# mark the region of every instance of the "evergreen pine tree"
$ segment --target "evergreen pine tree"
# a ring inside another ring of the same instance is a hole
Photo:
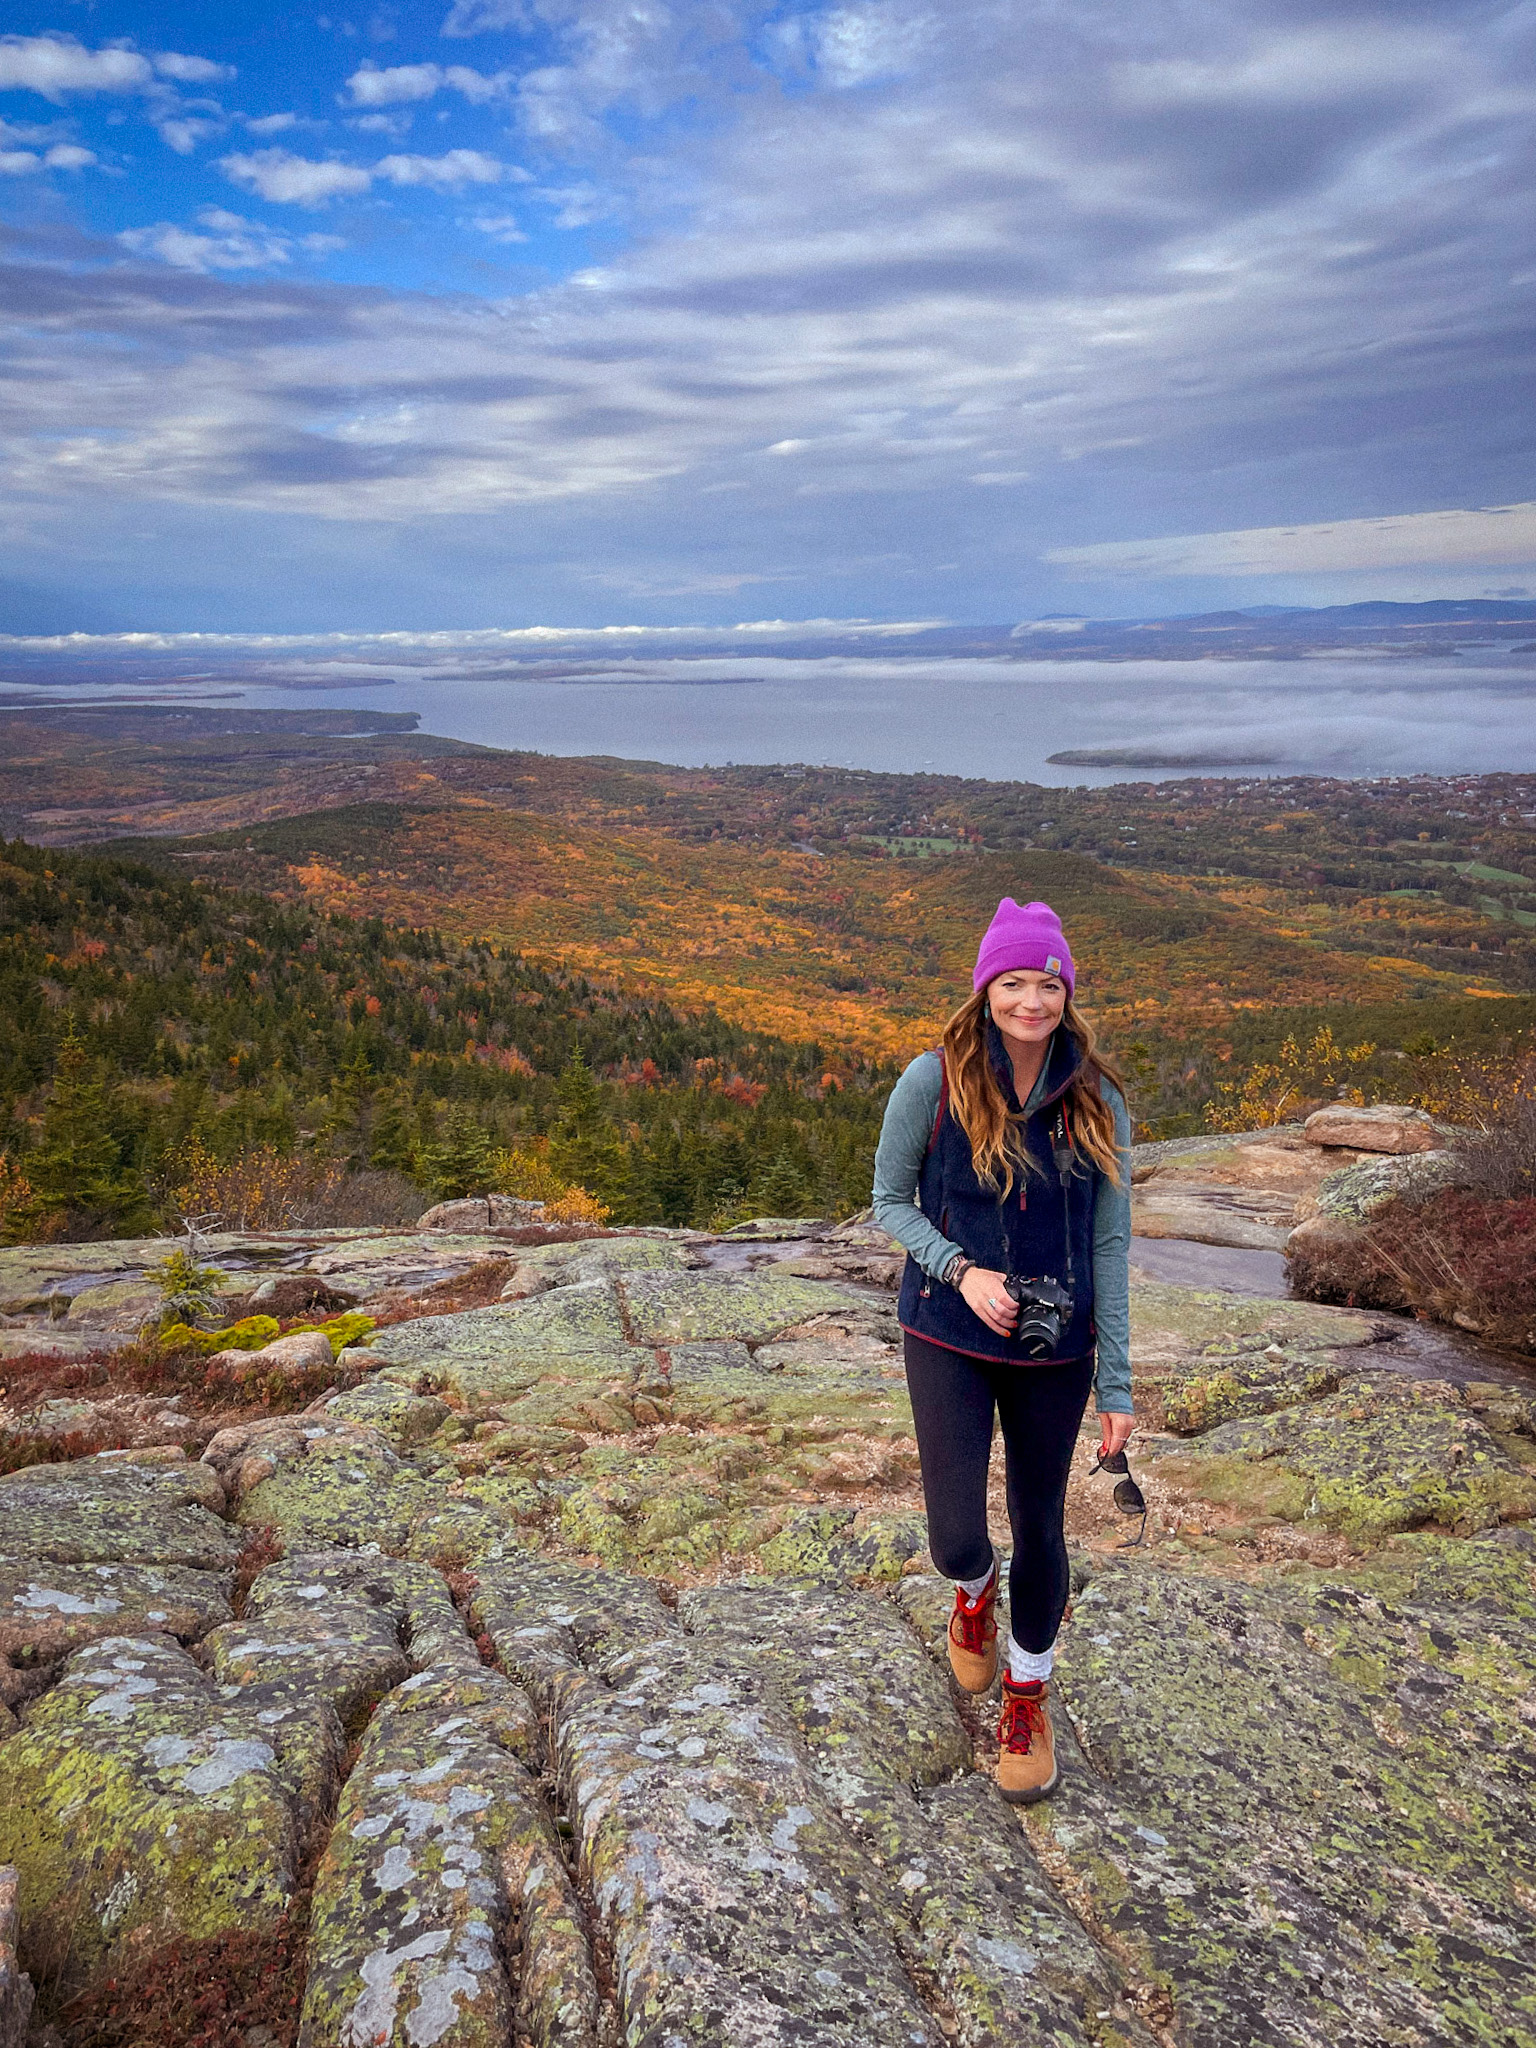
[[[806,1183],[799,1169],[787,1152],[779,1151],[752,1184],[751,1194],[754,1211],[760,1215],[791,1218],[803,1215],[810,1205]]]
[[[39,1142],[22,1163],[33,1193],[24,1218],[28,1229],[79,1237],[123,1235],[147,1222],[148,1207],[140,1175],[123,1164],[121,1144],[113,1131],[113,1098],[97,1063],[92,1061],[71,1025],[59,1049],[54,1082],[45,1109]]]
[[[416,1120],[411,1102],[402,1090],[396,1087],[383,1092],[376,1098],[369,1136],[368,1165],[375,1170],[394,1171],[410,1174],[414,1171],[418,1146]]]
[[[599,1086],[578,1049],[571,1056],[556,1088],[558,1115],[550,1135],[549,1158],[553,1171],[613,1208],[627,1195],[623,1155]]]
[[[676,1128],[665,1126],[655,1133],[634,1174],[633,1197],[643,1213],[638,1220],[661,1223],[669,1227],[685,1227],[692,1223],[696,1196],[695,1177]]]
[[[488,1193],[494,1176],[494,1139],[486,1133],[470,1108],[455,1106],[449,1113],[437,1142],[422,1149],[418,1157],[418,1169],[434,1200],[440,1201]]]

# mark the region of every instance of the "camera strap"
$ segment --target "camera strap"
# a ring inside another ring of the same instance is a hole
[[[1076,1156],[1063,1104],[1058,1104],[1051,1135],[1052,1151],[1062,1196],[1066,1277],[1068,1293],[1076,1300],[1076,1292],[1069,1197],[1069,1182],[1076,1170]]]

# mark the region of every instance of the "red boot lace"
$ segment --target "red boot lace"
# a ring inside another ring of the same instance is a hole
[[[955,1608],[951,1620],[951,1633],[966,1651],[979,1656],[985,1654],[988,1644],[996,1638],[995,1618],[996,1580],[988,1590],[973,1600],[957,1587]]]
[[[1005,1683],[999,1729],[999,1746],[1015,1754],[1027,1754],[1031,1748],[1034,1734],[1038,1731],[1043,1737],[1048,1732],[1043,1692],[1020,1693]]]

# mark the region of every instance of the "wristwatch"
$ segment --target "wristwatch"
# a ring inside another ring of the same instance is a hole
[[[957,1254],[949,1263],[942,1275],[943,1282],[957,1289],[961,1280],[967,1272],[974,1268],[975,1262],[961,1254]]]

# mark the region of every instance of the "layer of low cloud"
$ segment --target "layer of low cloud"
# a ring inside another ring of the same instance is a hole
[[[1048,550],[1045,560],[1093,575],[1123,577],[1244,576],[1330,574],[1423,567],[1457,570],[1469,567],[1536,564],[1536,502],[1477,509],[1453,509],[1385,517],[1179,536]]]

